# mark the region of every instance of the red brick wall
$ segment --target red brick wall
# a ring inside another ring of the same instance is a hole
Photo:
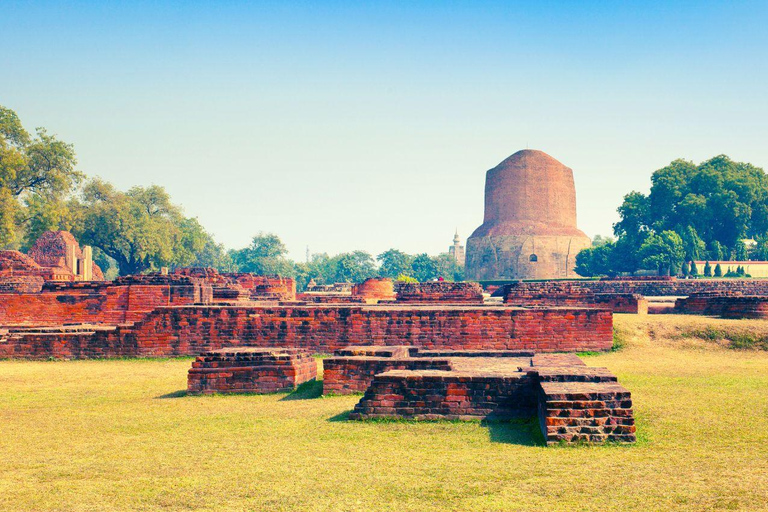
[[[478,307],[393,307],[317,306],[285,307],[187,306],[158,308],[132,327],[93,334],[89,340],[46,354],[55,357],[90,357],[115,351],[115,355],[126,355],[126,350],[133,350],[135,355],[146,356],[197,355],[201,352],[222,347],[242,345],[305,348],[318,353],[326,353],[350,345],[412,345],[430,349],[478,349],[533,350],[539,352],[607,350],[612,347],[612,312],[605,310],[568,308],[532,309]],[[7,357],[45,357],[45,351],[29,345],[21,334],[0,342],[0,353]]]
[[[137,322],[159,306],[194,304],[201,301],[200,288],[192,285],[175,285],[135,284],[117,285],[108,283],[47,283],[41,293],[11,294],[0,294],[0,325],[25,325],[48,326],[77,323],[114,324]]]
[[[410,370],[431,369],[448,371],[452,369],[448,359],[416,358],[407,359],[388,357],[334,357],[323,360],[323,393],[328,394],[332,393],[337,394],[362,393],[366,391],[377,374],[392,370]]]
[[[539,352],[605,350],[612,347],[612,312],[603,310],[569,309],[462,308],[416,307],[391,308],[342,306],[260,307],[204,307],[160,308],[135,327],[135,335],[139,353],[143,355],[191,354],[228,345],[281,346],[307,348],[316,352],[329,352],[350,345],[363,344],[386,345],[411,345],[428,348],[534,350]]]
[[[583,283],[574,281],[544,281],[542,282],[520,282],[507,285],[504,295],[505,304],[520,306],[532,306],[536,305],[549,306],[593,307],[610,309],[616,313],[636,313],[644,314],[648,312],[648,302],[643,296],[632,293],[623,293],[608,291],[597,293]]]
[[[460,282],[456,283],[448,282],[438,282],[410,283],[400,282],[395,285],[397,297],[397,302],[408,303],[456,303],[479,304],[483,303],[482,287],[477,282]]]
[[[377,375],[349,417],[350,419],[403,418],[422,420],[450,419],[505,419],[532,416],[537,407],[532,378],[525,374],[510,376],[496,376],[490,375],[469,379],[459,374],[444,372],[424,373],[399,370],[395,370]]]

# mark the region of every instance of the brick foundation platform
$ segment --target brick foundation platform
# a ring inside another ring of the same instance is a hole
[[[309,352],[296,349],[270,349],[247,347],[230,349],[222,349],[206,352],[197,357],[188,373],[188,392],[193,394],[232,393],[252,392],[259,393],[268,393],[292,390],[300,384],[315,379],[317,375],[317,364]]]
[[[738,319],[742,318],[761,319],[768,319],[768,296],[743,295],[737,292],[729,293],[708,293],[694,294],[686,298],[678,299],[675,304],[675,312],[686,314],[696,314],[714,316],[720,316],[724,318]]]
[[[324,393],[354,393],[368,385],[362,398],[350,415],[351,420],[390,418],[433,420],[507,419],[534,416],[538,410],[541,429],[547,444],[587,442],[635,442],[635,430],[630,392],[617,383],[616,377],[606,368],[588,367],[574,354],[536,354],[517,351],[441,351],[439,356],[432,352],[410,349],[407,358],[401,354],[390,356],[338,355],[324,361],[325,372]]]

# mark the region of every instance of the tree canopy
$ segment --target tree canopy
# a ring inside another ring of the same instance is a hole
[[[30,245],[39,233],[61,223],[66,214],[68,199],[84,176],[75,169],[77,163],[72,145],[59,140],[42,128],[37,128],[33,136],[23,126],[18,116],[13,110],[0,106],[0,246],[17,246],[23,243]]]
[[[577,257],[577,272],[588,276],[632,271],[642,268],[669,267],[673,269],[683,269],[677,262],[707,259],[715,260],[734,259],[744,260],[752,256],[764,258],[768,253],[768,176],[763,170],[748,163],[735,162],[725,155],[719,155],[698,165],[684,160],[675,160],[665,167],[654,172],[651,179],[651,189],[648,195],[633,191],[626,195],[618,210],[621,219],[614,225],[614,234],[618,239],[601,247],[594,247],[581,252]],[[755,239],[757,244],[751,255],[743,239]]]

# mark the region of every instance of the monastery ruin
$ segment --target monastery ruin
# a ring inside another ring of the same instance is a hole
[[[315,286],[297,295],[293,279],[240,273],[223,273],[207,268],[182,268],[166,273],[125,276],[105,282],[87,247],[81,249],[69,232],[47,232],[26,255],[15,251],[0,251],[0,358],[50,359],[169,356],[198,356],[188,374],[189,393],[275,392],[289,390],[318,376],[314,354],[335,354],[323,362],[325,394],[365,393],[349,418],[358,419],[387,417],[421,419],[501,418],[538,415],[546,443],[635,441],[631,395],[606,368],[588,368],[573,353],[610,350],[613,345],[613,314],[679,313],[768,318],[768,280],[680,280],[672,278],[511,282],[484,290],[477,282],[396,283],[379,277],[352,285]],[[486,218],[491,226],[515,227],[498,215]],[[662,303],[648,301],[653,296],[679,297]]]

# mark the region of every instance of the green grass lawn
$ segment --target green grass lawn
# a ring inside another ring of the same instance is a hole
[[[317,398],[319,386],[309,384],[293,395],[185,396],[186,374],[192,359],[40,362],[0,361],[0,510],[414,510],[755,510],[768,509],[768,351],[731,349],[726,342],[690,335],[703,325],[717,325],[718,329],[747,329],[768,334],[768,322],[737,322],[670,316],[618,316],[615,321],[625,345],[620,351],[587,357],[588,364],[607,366],[633,394],[640,442],[634,446],[574,447],[543,447],[535,422],[484,425],[479,422],[349,422],[343,420],[360,396]]]

